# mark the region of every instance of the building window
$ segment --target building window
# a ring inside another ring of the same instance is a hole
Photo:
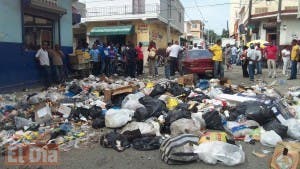
[[[49,47],[53,47],[53,28],[54,22],[51,20],[46,19],[39,17],[28,15],[24,15],[24,31],[25,49],[28,50],[38,50],[42,44],[43,43],[47,43]]]
[[[255,14],[259,14],[268,12],[268,8],[266,7],[261,7],[259,8],[255,8]]]
[[[197,24],[192,24],[192,28],[195,28],[193,29],[197,28]]]
[[[179,23],[181,23],[182,19],[182,15],[180,11],[179,13]]]

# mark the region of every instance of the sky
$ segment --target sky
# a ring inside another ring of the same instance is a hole
[[[205,29],[213,29],[217,34],[221,34],[223,28],[227,29],[227,20],[229,20],[230,9],[230,5],[227,3],[230,3],[230,0],[180,0],[185,8],[185,20],[195,20],[193,19],[201,20],[205,19],[207,21]]]

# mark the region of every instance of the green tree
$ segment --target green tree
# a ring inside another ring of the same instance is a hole
[[[206,42],[214,43],[218,40],[216,39],[220,39],[220,36],[215,33],[215,31],[210,29],[211,30],[207,30],[206,33],[206,37],[205,35]]]
[[[228,38],[229,36],[229,31],[223,28],[221,37],[224,38]]]

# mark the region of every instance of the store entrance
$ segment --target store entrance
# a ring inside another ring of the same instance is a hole
[[[110,35],[112,36],[107,36],[107,43],[119,44],[122,45],[126,44],[126,35]]]

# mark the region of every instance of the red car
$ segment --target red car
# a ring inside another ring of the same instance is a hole
[[[193,73],[193,74],[204,75],[210,75],[210,77],[213,73],[214,68],[212,58],[212,53],[206,49],[193,49],[195,50],[191,50],[185,51],[184,56],[182,59],[182,70],[184,74]]]

